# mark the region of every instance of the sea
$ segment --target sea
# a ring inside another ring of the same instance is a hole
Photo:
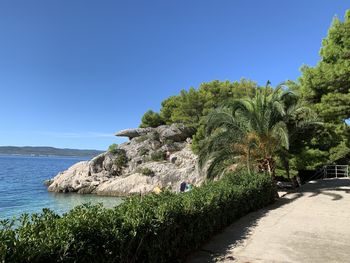
[[[80,157],[36,156],[4,155],[0,155],[0,220],[13,218],[14,217],[18,218],[22,213],[36,213],[41,212],[43,208],[48,208],[60,214],[63,214],[76,206],[86,203],[96,204],[101,203],[106,207],[111,208],[121,203],[123,199],[116,197],[107,197],[92,195],[84,195],[73,193],[52,193],[47,191],[47,187],[44,185],[44,181],[53,177],[61,171],[65,170],[75,163],[89,159]]]

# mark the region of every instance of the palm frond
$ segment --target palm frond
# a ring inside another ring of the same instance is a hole
[[[311,109],[301,103],[298,95],[288,89],[282,84],[273,89],[268,84],[266,88],[258,89],[254,98],[247,98],[233,101],[218,109],[211,112],[206,120],[207,128],[206,126],[207,137],[199,156],[200,168],[208,164],[207,173],[209,177],[217,176],[234,163],[240,162],[245,163],[248,167],[252,161],[267,160],[274,162],[274,158],[279,152],[288,150],[290,141],[295,132],[319,123],[315,114]]]

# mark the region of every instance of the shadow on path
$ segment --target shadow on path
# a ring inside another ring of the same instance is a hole
[[[212,238],[210,241],[203,245],[200,249],[189,256],[187,262],[191,263],[208,262],[233,261],[235,260],[234,256],[230,256],[229,253],[234,247],[242,244],[250,235],[260,220],[273,210],[282,208],[282,207],[292,203],[302,197],[312,198],[316,196],[323,195],[326,197],[330,197],[332,201],[336,201],[342,199],[342,194],[350,194],[350,180],[346,178],[343,179],[331,179],[312,181],[306,184],[294,191],[289,193],[278,199],[277,199],[275,203],[257,211],[249,214],[241,218],[226,228],[220,233]],[[339,192],[339,194],[334,192],[334,191]]]

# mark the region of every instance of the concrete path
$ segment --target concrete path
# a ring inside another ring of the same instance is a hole
[[[245,216],[227,228],[220,234],[215,237],[189,258],[188,263],[219,262],[316,262],[350,262],[350,179],[328,179],[309,183],[303,186],[295,193],[287,194],[271,206]]]

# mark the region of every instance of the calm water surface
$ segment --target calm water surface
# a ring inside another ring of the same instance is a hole
[[[78,205],[89,202],[94,203],[102,203],[107,207],[113,207],[121,202],[121,198],[111,197],[103,197],[92,195],[66,194],[60,193],[51,193],[47,192],[47,187],[43,185],[44,180],[54,177],[57,173],[66,169],[75,163],[86,159],[71,157],[42,157],[20,156],[0,156],[0,219],[10,218],[14,216],[17,217],[24,212],[28,213],[39,212],[44,208],[49,208],[59,213],[65,212]]]

